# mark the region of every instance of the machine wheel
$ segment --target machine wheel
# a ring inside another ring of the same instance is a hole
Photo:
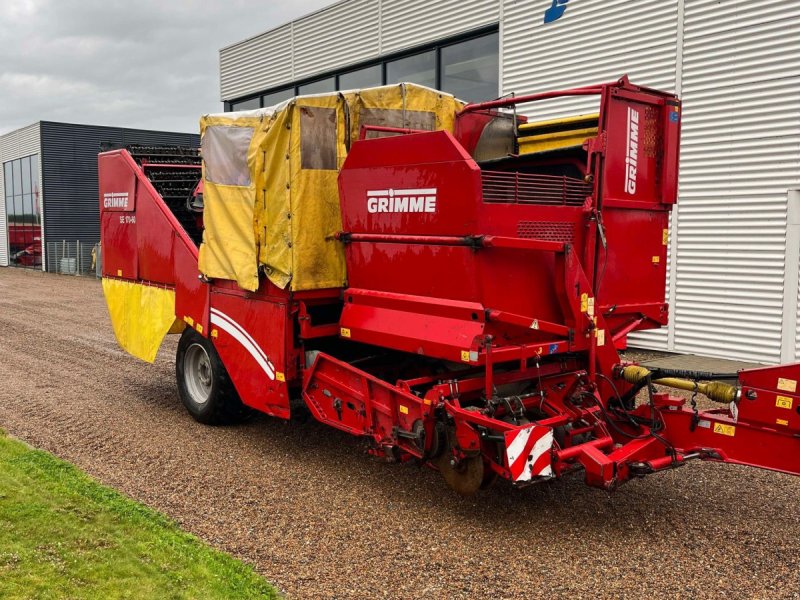
[[[176,357],[176,372],[179,395],[184,405],[192,417],[198,422],[209,425],[231,424],[243,420],[252,413],[241,401],[216,350],[211,342],[190,328],[186,328],[179,341]]]
[[[454,465],[453,452],[448,449],[437,459],[435,463],[449,487],[462,496],[471,496],[481,489],[484,481],[484,464],[482,456],[467,456]]]

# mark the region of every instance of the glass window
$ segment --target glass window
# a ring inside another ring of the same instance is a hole
[[[294,88],[290,87],[285,89],[269,93],[262,96],[262,106],[267,107],[273,106],[290,98],[294,97]]]
[[[329,77],[324,79],[318,80],[298,87],[298,95],[304,95],[326,93],[335,91],[335,77]]]
[[[13,192],[15,196],[22,193],[21,172],[21,160],[16,160],[12,161],[13,183]]]
[[[38,156],[34,155],[4,163],[3,168],[5,183],[5,202],[7,213],[7,224],[10,261],[12,265],[33,268],[40,268],[42,255],[40,221],[40,210],[38,176]]]
[[[31,159],[30,163],[31,169],[31,173],[32,191],[38,202],[39,188],[38,159],[38,154],[30,157]]]
[[[12,167],[11,162],[4,163],[4,178],[5,192],[6,198],[13,197],[13,182]]]
[[[238,102],[232,104],[232,111],[240,111],[251,110],[260,108],[260,97],[256,97]]]
[[[21,159],[22,184],[22,194],[30,194],[31,192],[30,162],[30,157],[26,157]],[[15,191],[15,193],[19,193],[19,191]]]
[[[378,64],[339,75],[339,89],[344,90],[359,89],[382,85],[382,65]]]
[[[387,84],[391,84],[403,82],[409,82],[434,88],[436,87],[436,54],[435,50],[425,52],[407,57],[401,58],[387,63]]]
[[[450,93],[460,99],[471,102],[490,100],[496,98],[499,92],[499,64],[498,60],[499,40],[497,33],[488,35],[443,47],[441,51],[441,78],[443,91]]]

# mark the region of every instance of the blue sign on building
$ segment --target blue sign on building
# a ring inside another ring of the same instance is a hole
[[[566,11],[569,0],[552,0],[552,5],[544,12],[544,22],[545,24],[553,22],[559,19],[564,13]]]

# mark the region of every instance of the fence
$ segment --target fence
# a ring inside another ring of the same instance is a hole
[[[50,241],[46,243],[46,268],[48,272],[72,275],[86,275],[99,276],[100,252],[100,244],[91,244],[77,240],[73,241],[62,240],[60,241]]]

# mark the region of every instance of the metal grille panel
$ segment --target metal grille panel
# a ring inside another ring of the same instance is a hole
[[[573,243],[575,235],[574,228],[574,224],[567,222],[535,221],[519,221],[517,229],[517,235],[522,238],[546,240],[567,243]]]
[[[497,171],[482,171],[483,201],[488,202],[515,203],[550,205],[561,205],[582,206],[587,196],[591,195],[591,187],[581,180],[562,176],[556,176]]]

